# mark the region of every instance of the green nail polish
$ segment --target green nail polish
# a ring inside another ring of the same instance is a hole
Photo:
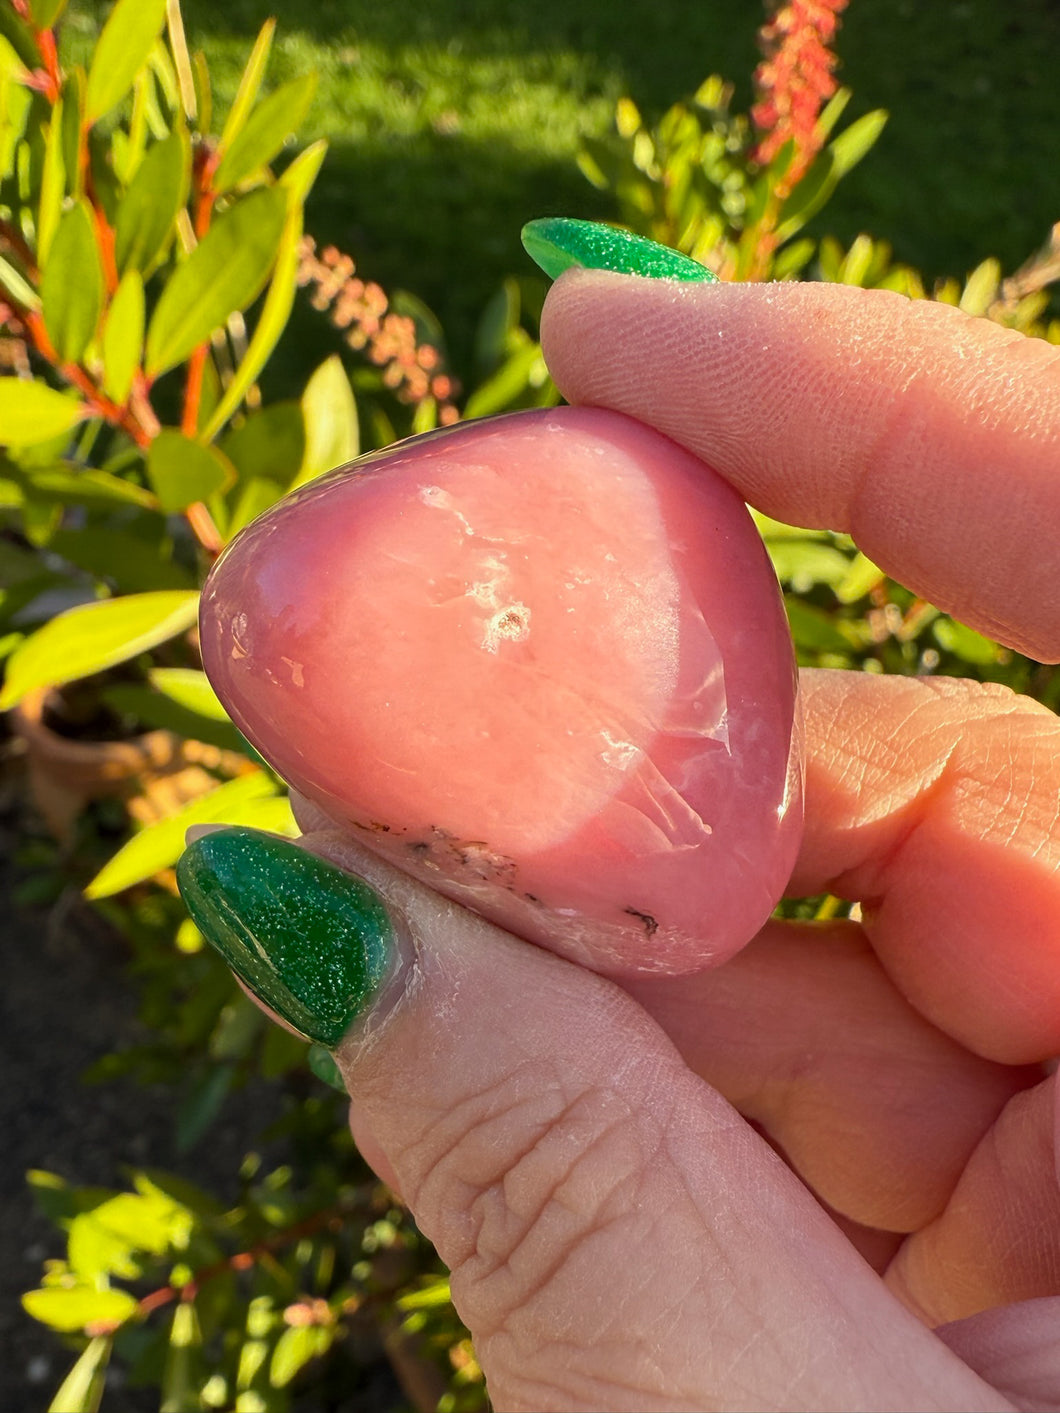
[[[531,221],[522,229],[522,242],[528,254],[550,278],[555,279],[565,270],[574,266],[658,278],[690,282],[716,282],[717,277],[704,266],[679,252],[646,238],[600,223],[564,218],[546,218]]]
[[[195,923],[244,984],[265,1004],[308,1038],[334,1048],[358,1014],[365,1010],[389,971],[396,953],[392,926],[380,897],[365,883],[283,839],[244,827],[206,835],[188,847],[177,866],[177,880],[185,903]]]

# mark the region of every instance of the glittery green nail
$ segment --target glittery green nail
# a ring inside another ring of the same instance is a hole
[[[382,900],[367,884],[287,841],[251,829],[242,828],[210,833],[188,847],[176,868],[182,897],[195,923],[244,984],[266,1005],[308,1038],[333,1048],[353,1021],[367,1007],[390,970],[395,953],[393,930]]]
[[[530,257],[553,279],[572,266],[688,282],[714,282],[718,278],[704,266],[681,253],[643,237],[599,223],[565,218],[547,218],[530,221],[522,230],[522,242]]]

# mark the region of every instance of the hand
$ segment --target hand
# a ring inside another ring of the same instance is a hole
[[[791,893],[833,892],[862,902],[861,922],[772,923],[731,963],[703,976],[619,986],[518,941],[395,873],[303,806],[307,848],[368,880],[386,900],[408,953],[402,972],[338,1048],[361,1151],[405,1199],[451,1269],[454,1301],[472,1331],[495,1406],[506,1409],[990,1409],[1060,1404],[1060,1191],[1056,1171],[1056,1085],[1042,1064],[1060,1050],[1060,723],[1035,702],[971,683],[804,672],[807,737],[807,830]],[[688,286],[575,272],[560,279],[545,308],[545,355],[565,396],[630,412],[697,452],[761,510],[795,524],[848,530],[885,569],[963,620],[1045,660],[1060,657],[1060,362],[1055,349],[928,303],[825,285]]]

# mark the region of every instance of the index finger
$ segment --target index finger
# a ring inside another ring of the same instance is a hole
[[[786,523],[845,531],[889,574],[972,626],[1042,661],[1060,661],[1060,349],[945,305],[882,291],[823,284],[702,284],[640,279],[599,271],[571,270],[550,291],[542,323],[543,350],[554,378],[567,400],[617,409],[655,427],[711,464],[753,505]]]

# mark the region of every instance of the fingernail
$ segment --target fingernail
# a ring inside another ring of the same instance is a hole
[[[367,884],[285,840],[248,828],[236,828],[198,838],[184,853],[177,867],[177,880],[188,911],[201,932],[253,994],[307,1038],[334,1048],[357,1016],[366,1011],[394,964],[397,952],[392,925],[382,899]]]
[[[574,266],[656,278],[684,281],[716,282],[717,276],[700,263],[677,251],[641,236],[600,223],[566,218],[545,218],[531,221],[522,229],[522,242],[528,254],[550,278],[555,279],[565,270]]]

